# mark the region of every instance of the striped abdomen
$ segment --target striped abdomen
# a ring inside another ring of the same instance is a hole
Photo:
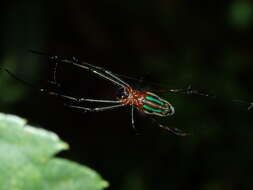
[[[142,111],[147,114],[150,114],[160,116],[166,116],[173,115],[175,112],[174,107],[167,101],[161,98],[153,93],[149,92],[146,92],[146,96],[142,99],[143,106],[142,107]]]

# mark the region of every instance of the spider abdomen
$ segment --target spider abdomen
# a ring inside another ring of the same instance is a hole
[[[150,92],[147,92],[145,98],[142,99],[143,106],[142,107],[142,111],[147,114],[155,115],[163,117],[171,115],[173,115],[175,111],[173,106],[167,101],[161,98],[155,94]]]

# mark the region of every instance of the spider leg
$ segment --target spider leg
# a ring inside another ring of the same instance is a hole
[[[231,101],[233,102],[243,104],[247,104],[248,105],[247,109],[248,111],[253,108],[253,103],[251,102],[244,101],[242,100],[235,99]]]
[[[186,136],[189,134],[187,133],[186,133],[183,131],[177,128],[170,128],[170,127],[159,124],[158,126],[161,128],[162,128],[171,132],[176,135],[181,136]]]
[[[168,90],[172,93],[178,94],[195,95],[203,96],[213,99],[217,101],[223,101],[225,100],[213,94],[209,94],[201,90],[192,89],[191,85],[189,85],[188,88],[184,89],[174,89]],[[237,99],[233,99],[229,101],[233,103],[238,103],[246,105],[248,105],[247,110],[251,110],[253,107],[253,103],[251,102],[249,102]]]
[[[69,100],[79,103],[84,102],[90,102],[107,103],[116,103],[118,104],[122,102],[118,100],[101,100],[93,99],[81,98],[77,98],[66,95],[60,94],[55,92],[49,91],[43,88],[38,88],[33,85],[29,83],[24,80],[21,79],[8,70],[9,69],[1,68],[6,72],[10,75],[10,76],[19,81],[20,81],[25,84],[32,87],[32,88],[36,89],[41,92],[44,93],[46,93],[53,96],[56,96]]]
[[[85,65],[95,68],[100,71],[104,72],[120,82],[121,83],[128,87],[130,87],[130,85],[117,76],[115,75],[117,74],[112,73],[112,72],[105,69],[101,67],[89,64],[84,62],[83,64],[87,64]]]
[[[134,107],[132,104],[131,109],[131,120],[132,126],[135,131],[137,131],[137,130],[135,126],[134,117]]]
[[[52,56],[51,59],[57,61],[59,60],[61,62],[71,64],[78,67],[89,71],[117,85],[124,88],[125,86],[130,87],[130,85],[125,82],[110,71],[104,69],[104,68],[92,65],[85,62],[79,63],[77,59],[73,57],[73,60],[63,59],[58,56]]]
[[[59,63],[57,62],[55,62],[55,65],[53,71],[53,81],[49,80],[48,82],[57,86],[58,87],[60,87],[60,83],[57,82],[57,68]]]
[[[253,103],[250,103],[250,107],[249,105],[247,109],[249,110],[252,109],[253,105]]]
[[[58,61],[62,62],[69,63],[76,66],[87,70],[92,72],[97,75],[105,79],[110,81],[115,84],[122,87],[130,87],[130,85],[121,79],[115,74],[112,73],[112,72],[105,69],[104,68],[92,65],[85,62],[79,63],[79,61],[76,57],[72,57],[72,60],[65,59],[64,57],[58,56],[53,56],[46,53],[33,50],[28,50],[32,53],[49,56],[50,59],[56,62],[56,66],[54,70],[54,81],[56,81],[56,68],[58,64]],[[106,74],[110,76],[108,76],[104,75]]]
[[[40,89],[41,92],[45,92],[50,95],[55,96],[56,96],[69,100],[79,103],[86,102],[90,102],[105,103],[116,103],[118,104],[122,102],[118,100],[102,100],[94,99],[82,98],[78,98],[66,95],[61,94],[54,92],[50,91],[48,92],[44,89]]]
[[[120,104],[111,106],[101,107],[91,108],[79,106],[77,106],[65,104],[65,106],[69,106],[68,107],[81,110],[85,112],[96,112],[110,110],[121,107],[126,106],[125,104]]]
[[[159,123],[156,119],[152,118],[151,117],[152,121],[154,121],[158,126],[159,127],[168,131],[176,135],[181,136],[185,136],[189,135],[189,134],[177,128],[173,128],[166,126],[163,125]]]
[[[197,90],[192,88],[190,84],[186,89],[170,89],[169,92],[177,94],[181,94],[192,95],[198,95],[207,97],[216,98],[216,96],[212,94],[209,94],[201,90]]]

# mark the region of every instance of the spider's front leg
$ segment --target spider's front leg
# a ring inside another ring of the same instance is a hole
[[[57,56],[52,56],[51,59],[52,60],[56,62],[58,61],[62,63],[72,64],[73,65],[82,69],[84,69],[91,72],[96,75],[103,78],[103,79],[107,80],[120,87],[126,87],[124,86],[130,87],[130,85],[128,84],[110,71],[109,71],[105,69],[104,68],[89,64],[90,63],[84,62],[80,62],[77,58],[73,57],[72,56],[72,60],[70,60]]]
[[[66,100],[72,101],[76,103],[89,102],[106,103],[120,104],[122,102],[118,100],[109,100],[97,99],[81,98],[73,97],[68,95],[62,94],[55,92],[51,91],[47,91],[47,90],[42,88],[38,90],[40,90],[40,92],[47,93],[49,95],[58,97],[62,98]]]
[[[90,108],[88,107],[78,106],[66,104],[63,104],[66,106],[74,109],[81,110],[84,112],[97,112],[110,110],[121,107],[126,106],[125,104],[119,104],[110,106],[100,107]]]

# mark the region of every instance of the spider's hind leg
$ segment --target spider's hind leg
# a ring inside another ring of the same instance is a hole
[[[169,92],[176,94],[194,95],[204,96],[206,97],[215,98],[217,97],[213,94],[208,93],[202,90],[193,89],[191,85],[188,86],[188,87],[184,89],[185,88],[179,89],[170,89]]]
[[[139,131],[136,127],[135,125],[134,114],[134,107],[135,106],[131,105],[131,121],[132,127],[135,133],[135,135],[140,135]]]
[[[189,135],[189,134],[177,128],[170,128],[170,127],[159,124],[158,126],[161,128],[162,128],[169,131],[174,134],[180,136],[185,136]]]
[[[159,123],[156,119],[152,118],[151,118],[153,122],[155,122],[158,126],[159,127],[168,131],[176,135],[181,136],[185,136],[189,135],[189,134],[185,132],[180,129],[172,127],[165,126]]]

